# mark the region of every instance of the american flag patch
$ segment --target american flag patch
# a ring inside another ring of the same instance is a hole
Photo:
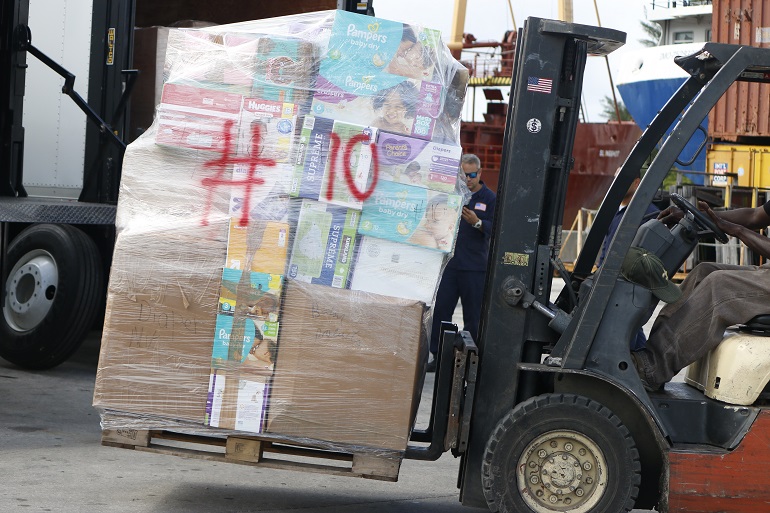
[[[545,93],[551,93],[552,85],[552,80],[543,78],[533,77],[528,77],[527,84],[527,90],[529,91]]]

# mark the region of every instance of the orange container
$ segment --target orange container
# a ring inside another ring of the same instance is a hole
[[[742,83],[733,84],[712,110],[709,116],[709,134],[717,141],[750,142],[746,139],[753,137],[770,137],[770,84]],[[712,41],[722,43],[747,45],[759,47],[770,47],[770,2],[759,0],[714,0],[712,15]]]

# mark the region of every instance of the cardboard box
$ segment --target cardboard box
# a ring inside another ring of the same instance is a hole
[[[321,202],[305,199],[300,204],[295,236],[287,276],[292,279],[337,288],[347,288],[355,249],[356,231],[361,213],[356,210]]]
[[[432,81],[440,66],[438,62],[442,45],[440,31],[407,24],[338,10],[333,23],[326,56],[321,63],[321,75],[331,77],[349,74],[353,72],[368,76],[385,73],[423,81]]]
[[[156,138],[156,144],[182,148],[236,153],[235,139],[237,135],[243,97],[238,94],[173,83],[165,83],[158,112],[158,124]]]
[[[299,440],[320,440],[348,446],[400,451],[406,448],[421,390],[422,363],[427,353],[423,331],[424,305],[419,302],[385,297],[356,291],[342,290],[289,281],[286,288],[286,300],[282,320],[281,339],[271,391],[266,432]]]
[[[214,371],[210,377],[204,424],[208,426],[257,433],[261,433],[265,422],[269,387],[266,378],[245,379],[235,376],[228,376],[224,373]]]
[[[172,226],[181,233],[189,229],[193,231],[210,222],[217,223],[225,221],[228,217],[231,195],[229,183],[231,167],[224,169],[213,167],[209,164],[221,157],[215,152],[179,150],[157,145],[154,138],[147,135],[136,140],[127,147],[123,164],[116,218],[117,230],[166,232]]]
[[[237,219],[230,219],[229,224],[229,233],[225,266],[230,269],[246,270],[282,276],[285,272],[289,237],[289,224],[275,221],[252,220],[243,227]]]
[[[221,33],[216,31],[189,29],[178,29],[169,32],[164,71],[164,83],[176,83],[248,96],[252,94],[252,78],[255,72],[255,57],[258,40],[257,35],[238,33]]]
[[[439,83],[424,82],[393,75],[382,74],[371,77],[363,76],[347,77],[342,86],[336,84],[326,76],[318,76],[311,110],[314,115],[352,123],[364,124],[395,133],[430,140],[440,112],[443,90]]]
[[[290,196],[322,201],[360,210],[364,204],[355,194],[362,195],[366,192],[372,168],[372,153],[377,134],[377,129],[360,125],[307,116],[304,121],[298,144],[294,174],[290,189]],[[352,187],[347,183],[346,173],[350,173],[353,183]],[[349,149],[349,159],[344,159]]]
[[[230,315],[235,312],[238,301],[245,301],[249,314],[260,320],[277,321],[282,287],[283,275],[255,272],[248,272],[245,278],[245,283],[241,283],[244,271],[224,267],[222,275],[222,283],[219,304],[219,313]]]
[[[164,77],[164,70],[169,32],[179,27],[202,27],[214,25],[213,23],[191,20],[183,20],[173,24],[173,28],[164,26],[138,27],[134,28],[133,67],[139,71],[131,96],[130,113],[129,143],[135,139],[149,128],[154,120],[155,110],[160,102]]]
[[[281,102],[290,102],[306,107],[305,103],[309,98],[308,92],[312,89],[313,79],[318,70],[317,55],[317,50],[311,42],[300,39],[273,35],[259,38],[255,56],[255,72],[253,76],[253,93],[261,98]]]
[[[238,144],[238,154],[255,159],[254,165],[261,167],[273,167],[264,161],[271,160],[277,163],[290,161],[290,156],[294,138],[297,115],[297,106],[291,103],[277,102],[254,97],[244,98],[240,118],[240,124]],[[249,167],[248,162],[239,166]]]
[[[221,314],[216,316],[216,322],[211,359],[211,369],[219,369],[232,376],[269,377],[273,370],[279,326],[278,322],[265,321],[249,315],[234,315]]]
[[[432,304],[441,274],[442,268],[446,255],[434,250],[389,241],[373,237],[365,236],[358,241],[354,269],[352,275],[350,289],[390,296],[421,301],[428,305]]]
[[[449,145],[402,136],[381,131],[376,144],[379,166],[379,178],[385,180],[422,187],[438,191],[450,193],[457,189],[462,147]]]
[[[425,247],[446,253],[453,249],[463,204],[462,196],[455,194],[447,194],[423,188],[386,181],[380,181],[371,197],[365,201],[358,233],[398,242]]]
[[[263,220],[286,221],[288,212],[288,194],[293,168],[291,153],[294,144],[297,106],[293,104],[269,101],[257,98],[244,98],[240,121],[237,163],[233,164],[230,215],[237,218],[241,224],[253,220]]]
[[[391,132],[429,140],[435,127],[443,100],[442,76],[437,72],[434,80],[434,73],[442,67],[437,65],[442,53],[435,50],[442,46],[439,32],[372,17],[337,10],[333,23],[328,48],[320,64],[312,105],[313,115],[375,127]]]
[[[150,232],[120,233],[115,245],[94,395],[94,407],[131,413],[147,418],[157,416],[202,424],[206,401],[206,392],[211,371],[212,335],[215,331],[217,305],[219,300],[221,271],[226,249],[227,225],[221,222],[204,228],[199,226],[191,232],[177,228]]]

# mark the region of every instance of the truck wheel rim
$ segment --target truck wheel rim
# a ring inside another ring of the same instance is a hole
[[[517,466],[517,484],[525,502],[536,512],[568,511],[572,513],[584,513],[590,511],[600,500],[606,488],[606,462],[603,454],[595,443],[580,433],[560,430],[546,433],[531,442],[522,453]]]
[[[58,270],[55,260],[51,254],[43,250],[35,250],[27,254],[19,260],[10,273],[6,285],[7,292],[3,312],[7,324],[16,331],[23,332],[31,330],[38,326],[47,315],[53,304],[58,284]]]

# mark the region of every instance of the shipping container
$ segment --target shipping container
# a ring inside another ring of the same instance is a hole
[[[718,144],[714,144],[709,149],[707,153],[708,170],[711,174],[711,184],[715,186],[725,186],[729,185],[741,187],[748,187],[765,189],[770,188],[770,146],[765,146]]]
[[[727,141],[747,143],[749,138],[769,138],[758,144],[767,144],[770,140],[770,84],[738,82],[733,84],[715,106],[709,116],[709,134],[715,141]],[[712,20],[712,42],[748,45],[759,47],[770,47],[770,2],[759,0],[714,0]]]

